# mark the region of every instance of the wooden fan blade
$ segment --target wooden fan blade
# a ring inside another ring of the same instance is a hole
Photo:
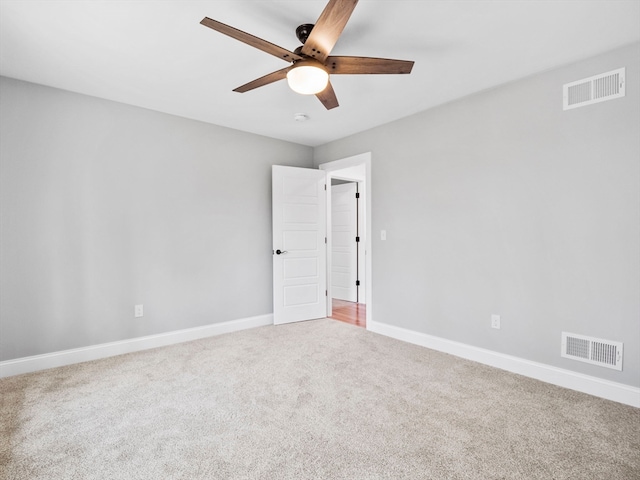
[[[200,23],[214,30],[224,34],[251,46],[289,62],[296,60],[302,60],[302,57],[293,52],[278,46],[260,38],[209,18],[205,17]]]
[[[302,53],[323,62],[330,53],[338,39],[357,4],[358,0],[330,0],[315,24],[302,48]]]
[[[315,96],[320,100],[327,110],[329,110],[339,106],[339,104],[336,95],[330,82],[329,82],[324,90]]]
[[[325,65],[330,74],[407,74],[411,73],[414,62],[401,60],[366,57],[336,56],[330,56],[325,60]]]
[[[286,68],[270,73],[253,81],[239,87],[233,90],[235,92],[244,93],[259,87],[267,85],[286,78],[287,73],[293,67],[286,67]]]

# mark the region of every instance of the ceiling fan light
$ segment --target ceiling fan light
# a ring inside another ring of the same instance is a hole
[[[324,90],[328,84],[329,76],[328,72],[318,65],[312,65],[307,64],[296,66],[287,73],[287,80],[290,87],[295,92],[306,95],[316,94]]]

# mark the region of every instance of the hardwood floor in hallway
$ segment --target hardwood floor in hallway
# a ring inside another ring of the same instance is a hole
[[[366,305],[362,304],[335,299],[332,299],[332,308],[333,312],[330,318],[354,325],[366,328]]]

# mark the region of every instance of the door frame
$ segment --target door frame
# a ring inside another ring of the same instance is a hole
[[[321,164],[317,167],[327,173],[327,185],[331,185],[331,178],[358,180],[340,175],[339,171],[364,165],[365,175],[363,182],[364,186],[365,218],[365,281],[366,327],[368,331],[373,321],[373,309],[372,294],[373,290],[372,277],[372,214],[371,157],[371,151],[357,155]],[[331,190],[327,187],[327,292],[327,317],[331,316],[332,312],[331,291],[331,268],[332,264],[331,251]],[[363,199],[362,193],[359,199]]]

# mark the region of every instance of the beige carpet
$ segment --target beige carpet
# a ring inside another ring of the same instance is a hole
[[[319,320],[298,324],[254,329],[159,349],[35,373],[0,380],[0,470],[5,479],[498,479],[640,479],[640,410],[557,387],[381,336],[337,321]]]

